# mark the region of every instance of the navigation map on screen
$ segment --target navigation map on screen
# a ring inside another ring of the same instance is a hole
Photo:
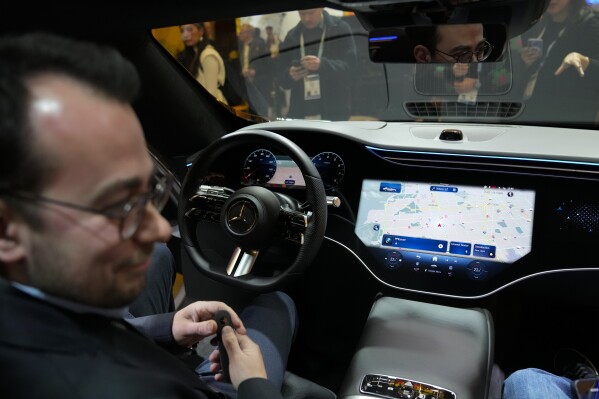
[[[491,260],[497,262],[512,263],[529,253],[531,249],[535,196],[535,191],[493,186],[468,186],[444,184],[429,184],[419,182],[364,180],[362,188],[355,233],[366,246],[380,248],[392,248]]]

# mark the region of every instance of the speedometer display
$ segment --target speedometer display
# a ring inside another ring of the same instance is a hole
[[[338,187],[345,174],[345,165],[342,159],[338,154],[331,152],[322,152],[313,157],[312,161],[319,172],[326,187]]]
[[[242,182],[245,184],[263,184],[271,180],[275,173],[277,168],[277,161],[275,156],[271,151],[264,149],[258,149],[249,154],[245,161],[243,167]]]

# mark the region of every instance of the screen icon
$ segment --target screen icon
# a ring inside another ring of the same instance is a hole
[[[399,183],[381,182],[380,185],[379,190],[380,192],[397,193],[401,192],[401,184]]]

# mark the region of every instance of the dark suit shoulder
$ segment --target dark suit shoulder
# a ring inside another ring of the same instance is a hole
[[[4,281],[0,281],[0,316],[4,322],[0,324],[0,367],[3,371],[3,378],[12,383],[3,394],[11,398],[81,398],[92,399],[125,397],[162,398],[210,398],[216,396],[184,363],[123,322],[102,317],[74,313],[33,298],[12,287]]]

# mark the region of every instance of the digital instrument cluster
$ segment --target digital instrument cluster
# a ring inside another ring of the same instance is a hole
[[[280,155],[276,155],[268,149],[257,149],[250,153],[246,158],[243,164],[241,180],[242,184],[247,185],[261,185],[271,187],[305,187],[305,182],[302,174],[296,163],[288,156]],[[345,164],[342,158],[337,154],[333,152],[322,152],[312,157],[312,161],[320,174],[326,188],[337,188],[341,182],[345,174]]]

